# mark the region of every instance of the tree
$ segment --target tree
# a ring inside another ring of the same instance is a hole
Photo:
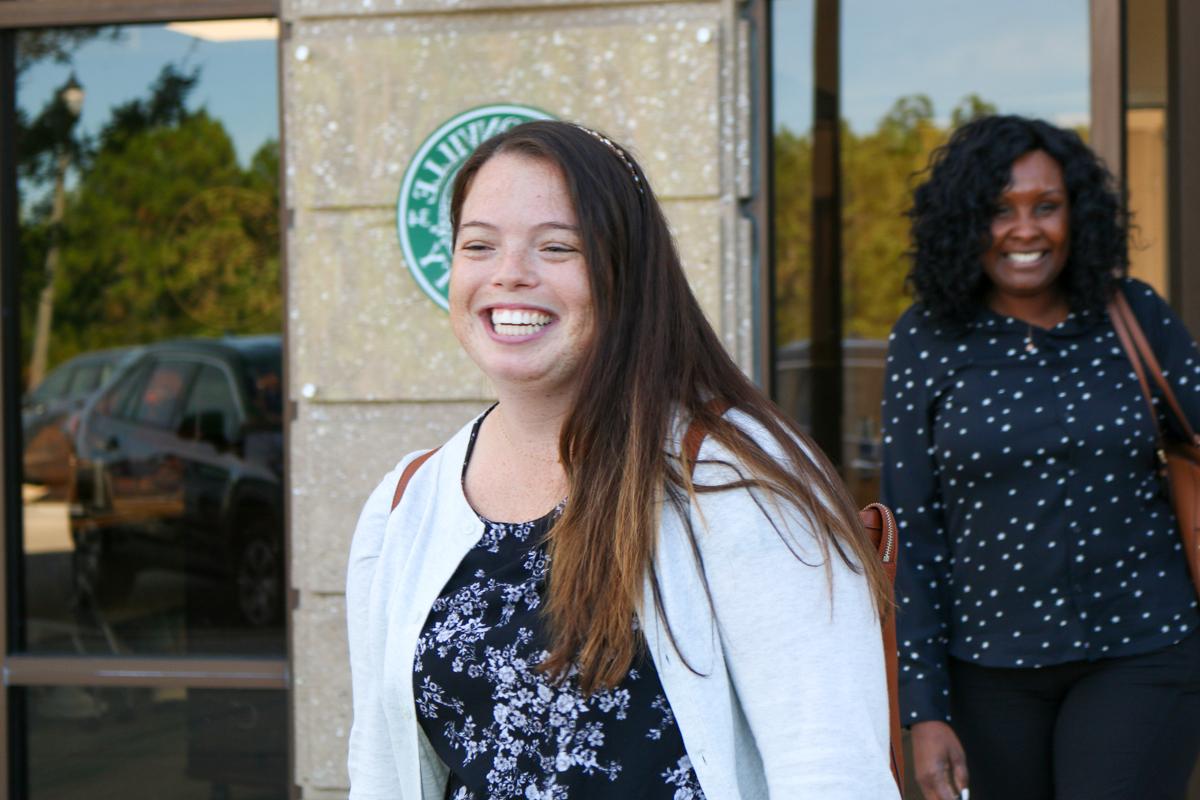
[[[905,213],[910,206],[915,177],[924,166],[932,149],[944,140],[946,133],[935,124],[933,103],[924,94],[899,98],[870,135],[858,136],[847,126],[843,128],[843,270],[845,335],[876,339],[885,338],[895,320],[911,300],[904,290],[907,271],[908,223]]]
[[[87,153],[79,182],[72,192],[63,226],[62,253],[57,289],[60,300],[50,355],[56,362],[85,350],[181,336],[278,331],[282,317],[282,298],[279,290],[278,145],[268,142],[242,169],[224,126],[204,110],[189,110],[186,102],[199,77],[168,64],[145,96],[116,108]],[[46,246],[45,223],[33,218],[22,229],[27,264]],[[23,325],[28,323],[28,292],[23,292]]]
[[[800,136],[784,128],[774,138],[775,184],[774,202],[775,238],[775,265],[774,294],[776,327],[775,340],[778,347],[809,338],[810,325],[811,237],[812,138]]]
[[[844,328],[846,336],[883,339],[911,299],[904,284],[909,269],[907,212],[913,191],[935,148],[945,142],[951,129],[936,124],[934,106],[929,97],[921,94],[898,98],[871,133],[857,134],[844,122],[841,129],[842,185],[842,231]],[[783,128],[775,137],[775,262],[776,346],[808,339],[811,262],[811,139]],[[965,96],[951,114],[955,125],[996,110],[994,105],[974,94]]]
[[[982,99],[977,93],[970,93],[961,99],[959,103],[953,110],[951,116],[951,129],[955,129],[975,119],[988,115],[997,113],[997,105]]]

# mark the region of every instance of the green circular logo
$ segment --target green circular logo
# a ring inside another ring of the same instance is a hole
[[[463,163],[480,143],[523,122],[553,118],[549,114],[532,107],[509,104],[499,104],[480,107],[459,114],[444,123],[423,142],[405,172],[397,203],[397,228],[403,256],[410,272],[423,291],[443,309],[448,309],[448,290],[452,257],[452,232],[450,226],[450,200],[454,178]]]

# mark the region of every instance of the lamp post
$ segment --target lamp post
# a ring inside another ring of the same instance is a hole
[[[60,255],[61,228],[65,210],[65,177],[71,161],[73,129],[80,116],[85,96],[84,90],[72,72],[66,83],[59,89],[50,112],[54,117],[58,134],[54,192],[50,220],[50,242],[44,265],[45,283],[38,301],[32,356],[27,384],[32,388],[40,383],[45,374],[54,306],[55,284]]]

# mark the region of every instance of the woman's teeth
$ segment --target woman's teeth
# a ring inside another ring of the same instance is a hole
[[[552,318],[549,314],[532,310],[504,309],[493,309],[491,313],[491,321],[496,334],[507,336],[521,336],[535,333],[551,322]]]
[[[1028,265],[1036,262],[1044,256],[1044,251],[1038,251],[1036,252],[1011,252],[1006,255],[1010,260],[1019,265]]]

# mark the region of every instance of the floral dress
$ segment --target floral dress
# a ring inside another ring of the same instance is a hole
[[[445,796],[451,800],[537,800],[595,798],[698,800],[704,798],[655,667],[648,657],[640,659],[619,686],[584,696],[573,673],[558,685],[536,668],[549,652],[548,636],[540,613],[550,561],[544,542],[546,534],[561,512],[562,504],[548,515],[530,522],[508,523],[484,519],[485,534],[464,559],[431,608],[418,641],[413,676],[418,719],[431,744],[451,772]],[[478,424],[466,453],[469,462]]]

